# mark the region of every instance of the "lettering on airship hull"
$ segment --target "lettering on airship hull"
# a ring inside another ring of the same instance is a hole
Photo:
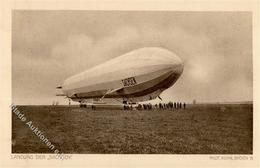
[[[130,78],[123,79],[122,82],[124,86],[133,86],[133,85],[137,84],[137,83],[134,77],[130,77]]]

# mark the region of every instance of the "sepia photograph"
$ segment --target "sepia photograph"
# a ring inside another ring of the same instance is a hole
[[[230,154],[253,155],[253,13],[249,11],[189,11],[145,10],[28,10],[16,9],[11,12],[11,106],[11,154],[151,154]]]

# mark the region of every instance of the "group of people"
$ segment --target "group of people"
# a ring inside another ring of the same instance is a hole
[[[185,109],[186,107],[186,103],[185,102],[181,103],[183,102],[176,102],[172,103],[174,102],[170,102],[166,104],[165,103],[161,104],[163,103],[159,103],[159,108],[162,109],[166,109],[164,108],[169,109],[169,108],[172,109],[174,108],[175,109],[183,109],[181,108]],[[157,106],[157,104],[154,105]]]
[[[184,109],[186,108],[186,104],[185,102],[181,103],[183,102],[171,102],[167,103],[163,103],[155,104],[154,105],[150,103],[146,104],[137,104],[139,105],[135,108],[138,110],[145,110],[160,109]],[[133,108],[133,106],[131,105],[129,106],[124,106],[124,109],[127,110],[132,110]]]

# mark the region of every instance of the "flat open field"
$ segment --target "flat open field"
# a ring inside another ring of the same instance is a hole
[[[94,110],[76,107],[56,106],[18,106],[18,109],[23,113],[27,120],[23,123],[13,112],[12,117],[12,153],[53,153],[30,129],[26,123],[31,120],[34,126],[36,126],[53,145],[63,153],[80,153],[84,154],[93,153],[111,153],[142,154],[146,153],[167,154],[252,154],[253,134],[253,104],[235,105],[188,105],[187,109],[159,110],[144,110],[138,111],[102,109]]]

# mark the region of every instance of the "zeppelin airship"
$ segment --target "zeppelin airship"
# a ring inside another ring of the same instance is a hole
[[[183,62],[177,55],[167,49],[156,47],[146,47],[131,51],[85,71],[75,75],[66,79],[62,85],[56,88],[62,89],[63,95],[74,101],[81,103],[86,102],[86,103],[90,100],[101,100],[105,98],[120,100],[124,104],[141,102],[151,100],[156,98],[160,98],[160,94],[174,84],[183,72]]]

